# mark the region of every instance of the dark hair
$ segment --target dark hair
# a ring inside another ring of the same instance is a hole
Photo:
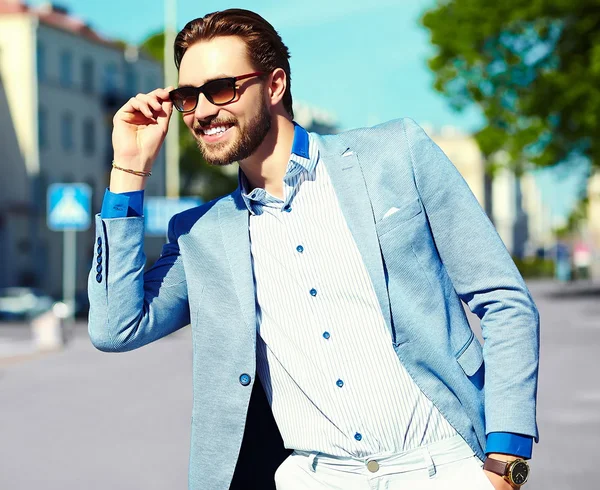
[[[287,79],[287,86],[283,98],[283,106],[293,119],[291,87],[291,75],[289,61],[290,56],[289,51],[272,25],[259,15],[251,11],[240,9],[229,9],[208,14],[203,17],[190,21],[178,34],[174,43],[174,51],[175,63],[178,69],[182,59],[187,49],[196,43],[205,40],[210,40],[219,36],[238,36],[245,42],[250,60],[257,71],[271,72],[277,68],[281,68],[285,71]]]

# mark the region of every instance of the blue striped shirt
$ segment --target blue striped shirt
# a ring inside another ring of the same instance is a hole
[[[297,450],[316,451],[338,456],[368,457],[397,453],[455,435],[453,428],[411,379],[396,355],[370,278],[344,218],[316,144],[306,131],[296,125],[295,143],[284,180],[284,198],[280,199],[259,188],[249,191],[246,177],[240,171],[240,183],[250,214],[251,249],[256,286],[258,342],[258,370],[286,446]]]

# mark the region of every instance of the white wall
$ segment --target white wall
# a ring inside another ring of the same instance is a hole
[[[38,167],[37,154],[37,132],[31,131],[35,126],[37,111],[35,93],[35,70],[33,59],[36,23],[34,19],[24,15],[6,15],[0,17],[0,72],[10,116],[17,138],[21,154],[29,173],[36,172]]]
[[[44,185],[59,182],[85,182],[93,187],[93,213],[99,213],[105,189],[108,184],[112,154],[111,138],[113,113],[104,105],[107,88],[106,66],[114,67],[116,93],[121,94],[123,99],[119,103],[138,93],[152,90],[162,83],[161,65],[143,58],[129,64],[126,60],[121,50],[42,24],[38,32],[39,41],[45,53],[46,74],[39,84],[40,107],[44,108],[48,118],[48,145],[40,150],[40,156]],[[45,229],[42,233],[48,270],[44,285],[47,290],[58,294],[62,281],[62,234]],[[93,256],[94,230],[93,226],[87,231],[78,233],[78,271],[77,288],[85,291],[87,276]],[[145,195],[164,195],[164,154],[160,155]],[[61,120],[67,112],[72,116],[74,129],[73,148],[69,150],[64,147],[61,140]],[[69,51],[72,62],[72,85],[68,87],[61,83],[61,55]],[[84,148],[84,122],[88,120],[93,120],[95,129],[95,147],[93,153],[87,154]],[[165,240],[148,238],[146,245],[147,255],[152,259],[158,256]],[[84,60],[93,60],[93,88],[84,83]],[[127,69],[135,74],[135,86],[127,87]]]
[[[1,164],[6,176],[10,173],[12,181],[3,178],[0,187],[0,212],[6,216],[6,201],[18,199],[27,207],[38,206],[38,218],[29,225],[27,214],[13,214],[6,225],[0,228],[0,240],[10,240],[0,248],[4,258],[0,269],[7,284],[18,284],[27,268],[33,269],[42,279],[42,287],[49,293],[60,295],[62,287],[62,233],[50,231],[46,225],[46,190],[48,185],[58,182],[85,182],[93,187],[93,213],[99,212],[104,192],[107,185],[112,157],[111,136],[113,115],[105,104],[105,67],[111,64],[115,67],[115,85],[123,100],[140,92],[149,92],[162,84],[162,68],[159,63],[143,58],[127,62],[121,50],[42,23],[32,16],[20,14],[0,16],[0,109],[7,108],[0,117]],[[93,253],[94,231],[92,226],[91,230],[78,233],[77,288],[84,291]],[[164,195],[164,152],[161,152],[147,190],[147,195]],[[73,147],[67,150],[61,142],[61,119],[66,112],[71,113],[73,124]],[[71,86],[61,83],[61,52],[71,52]],[[94,150],[90,153],[84,151],[83,123],[88,120],[94,121]],[[145,246],[150,260],[157,258],[164,242],[163,238],[149,238]],[[92,91],[84,82],[83,62],[88,59],[93,60],[94,70]],[[47,144],[38,149],[38,109],[45,113],[46,125],[43,130]],[[43,53],[45,73],[37,83],[37,66],[38,42]],[[32,185],[25,171],[32,177],[40,173],[40,187],[36,196],[31,196]],[[27,248],[24,239],[34,242],[39,247],[29,250],[21,264],[19,258]],[[128,69],[135,74],[135,87],[128,87],[126,73]]]
[[[589,179],[588,190],[589,201],[587,221],[590,239],[594,249],[594,260],[592,268],[593,277],[597,279],[600,278],[600,173],[598,173]]]
[[[30,207],[31,190],[29,176],[35,174],[38,168],[37,139],[37,132],[31,128],[35,126],[35,74],[32,57],[34,43],[35,23],[31,18],[21,15],[5,15],[0,17],[0,168],[3,176],[0,182],[0,286],[12,285],[17,280],[24,281],[26,273],[34,273],[31,261],[34,224],[31,220]]]

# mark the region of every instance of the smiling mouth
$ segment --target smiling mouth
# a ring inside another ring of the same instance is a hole
[[[235,125],[232,123],[224,123],[220,124],[214,124],[206,128],[201,128],[203,127],[198,128],[198,133],[205,136],[216,136],[220,135],[224,133],[229,129]]]

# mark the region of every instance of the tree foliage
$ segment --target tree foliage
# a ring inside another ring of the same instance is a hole
[[[431,41],[437,52],[428,62],[435,75],[435,88],[448,97],[453,107],[460,110],[473,103],[480,107],[486,119],[485,127],[475,135],[482,151],[487,157],[501,150],[508,152],[513,162],[529,161],[540,166],[551,166],[577,155],[587,157],[596,168],[600,168],[600,0],[504,0],[496,2],[485,0],[439,0],[436,7],[424,14],[420,22],[430,31]]]
[[[178,114],[173,114],[179,121],[180,170],[180,190],[182,195],[197,195],[207,201],[231,192],[237,185],[237,176],[225,173],[222,168],[209,165],[203,158],[194,139]],[[158,61],[163,62],[164,58],[164,32],[159,32],[147,38],[141,45],[141,49]]]

